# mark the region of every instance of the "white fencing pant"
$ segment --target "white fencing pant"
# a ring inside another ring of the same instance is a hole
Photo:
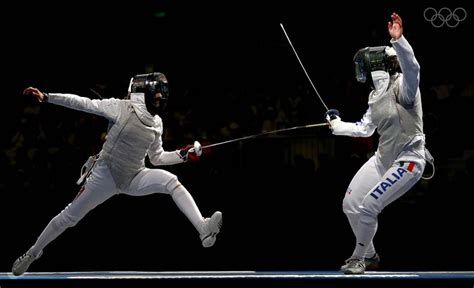
[[[141,196],[158,193],[170,194],[178,207],[186,216],[191,222],[199,233],[202,234],[203,218],[198,208],[189,192],[180,183],[175,175],[167,171],[160,169],[150,169],[146,168],[135,176],[128,188],[121,190],[118,189],[107,165],[103,160],[98,160],[95,165],[90,176],[73,201],[63,210],[49,222],[29,251],[32,255],[36,256],[52,241],[66,230],[67,228],[75,226],[87,213],[114,195],[121,193],[133,196]]]
[[[359,170],[353,178],[348,188],[343,201],[343,211],[346,215],[356,239],[356,246],[352,256],[362,259],[365,257],[372,257],[375,253],[375,249],[372,241],[378,226],[377,216],[385,207],[404,194],[419,181],[425,166],[425,160],[418,157],[403,157],[395,162],[383,175],[376,166],[375,156],[372,156]]]

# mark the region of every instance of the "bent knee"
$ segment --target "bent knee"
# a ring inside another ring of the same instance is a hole
[[[377,223],[377,218],[378,214],[370,213],[366,213],[362,208],[361,210],[361,214],[359,218],[360,223],[362,223],[368,225],[372,225],[376,223]]]
[[[371,224],[375,223],[380,212],[381,212],[376,205],[370,205],[373,203],[364,203],[367,201],[364,201],[360,207],[360,214],[361,212],[360,221],[363,223],[367,224]]]
[[[359,209],[360,204],[361,203],[354,198],[356,197],[351,197],[347,195],[346,195],[343,200],[342,205],[343,212],[346,214],[356,214],[360,213],[360,207]]]
[[[172,175],[168,181],[166,185],[166,189],[169,194],[173,194],[177,189],[179,187],[182,185],[179,181],[176,175]]]

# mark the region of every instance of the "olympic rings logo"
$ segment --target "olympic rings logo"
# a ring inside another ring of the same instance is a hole
[[[450,28],[454,28],[458,26],[460,22],[464,21],[467,17],[467,12],[464,8],[460,7],[456,8],[453,12],[452,10],[446,7],[441,8],[438,12],[434,7],[429,7],[424,10],[424,17],[426,21],[431,22],[432,26],[436,28],[443,27],[445,25]]]

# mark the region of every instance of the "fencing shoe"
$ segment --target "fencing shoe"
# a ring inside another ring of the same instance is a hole
[[[364,258],[365,265],[367,270],[371,270],[378,269],[380,265],[380,257],[376,252],[373,257],[368,258]]]
[[[19,276],[25,273],[28,269],[31,264],[37,259],[41,257],[42,253],[42,251],[40,251],[40,252],[36,257],[32,255],[30,251],[27,251],[26,253],[21,256],[15,261],[13,265],[12,270],[13,275],[18,276]]]
[[[346,264],[341,267],[341,271],[345,274],[364,274],[366,268],[364,260],[356,258],[348,258],[350,259],[346,260]]]
[[[200,236],[200,238],[202,242],[203,247],[209,247],[213,246],[216,240],[216,236],[220,231],[220,229],[222,225],[222,213],[218,211],[217,211],[209,218],[205,218],[204,221],[203,228],[203,232]]]

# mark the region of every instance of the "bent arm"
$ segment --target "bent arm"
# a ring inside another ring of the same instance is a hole
[[[162,141],[161,136],[154,142],[153,142],[148,152],[149,159],[151,164],[155,166],[168,165],[172,165],[185,162],[184,161],[180,154],[178,150],[169,152],[164,150],[162,146]]]
[[[371,116],[371,112],[370,107],[366,112],[363,117],[360,121],[355,123],[349,122],[344,122],[338,117],[330,122],[331,127],[333,135],[338,135],[356,137],[368,137],[372,136],[376,128],[376,126],[372,123]]]

